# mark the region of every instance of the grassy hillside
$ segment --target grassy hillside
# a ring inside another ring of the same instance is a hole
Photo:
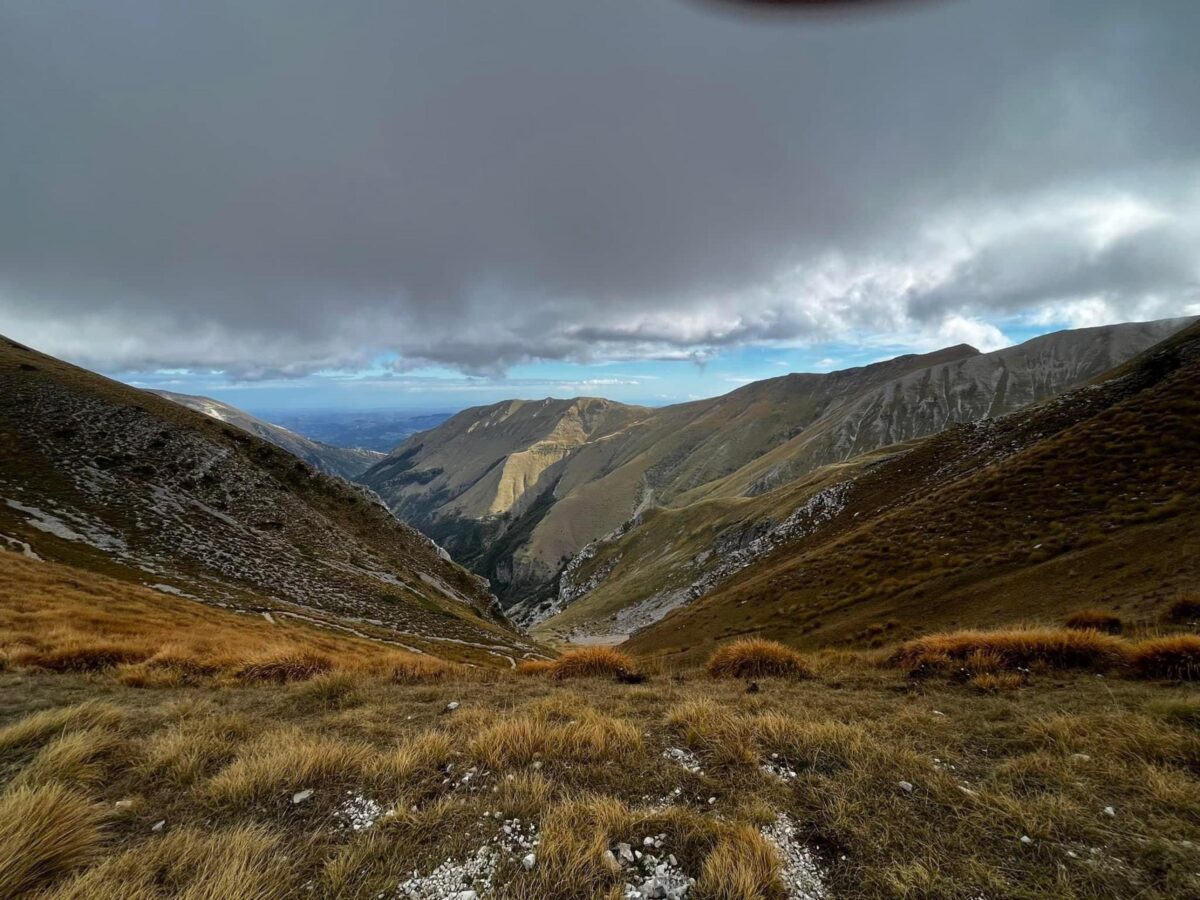
[[[0,673],[0,895],[120,900],[283,900],[288,897],[537,900],[663,896],[689,900],[831,900],[836,897],[1177,898],[1200,893],[1200,744],[1196,696],[1176,684],[1125,678],[1094,654],[1075,672],[1066,657],[1048,657],[1023,674],[1004,671],[963,684],[938,676],[914,680],[904,668],[845,653],[801,658],[787,677],[713,678],[695,669],[644,672],[642,684],[623,684],[603,675],[561,679],[496,670],[447,670],[395,675],[363,664],[283,683],[227,673],[147,682],[128,665],[83,674],[53,671],[11,657]],[[191,629],[219,639],[227,614],[191,609]],[[1078,631],[1078,648],[1121,641]],[[764,659],[731,647],[721,662],[754,662]],[[594,667],[561,665],[553,672],[596,671]]]
[[[290,454],[235,427],[0,339],[0,541],[36,556],[219,606],[336,618],[344,627],[452,656],[464,651],[503,664],[531,649],[499,616],[483,581],[445,559],[427,539],[396,520],[368,491],[322,474]]]
[[[350,447],[337,447],[307,438],[288,429],[257,418],[231,405],[206,397],[181,394],[165,391],[152,391],[157,395],[221,421],[240,428],[290,452],[325,473],[351,480],[383,458],[384,453]]]
[[[1107,379],[1015,415],[945,431],[852,479],[843,508],[826,526],[778,549],[756,565],[737,573],[698,602],[679,610],[632,640],[635,648],[686,656],[701,655],[716,639],[746,633],[762,633],[802,645],[852,644],[963,624],[1054,618],[1085,607],[1100,607],[1130,618],[1154,620],[1168,603],[1200,585],[1200,335],[1200,326],[1194,326]]]
[[[526,616],[553,597],[559,571],[588,544],[622,527],[632,518],[653,507],[676,509],[710,500],[755,497],[789,485],[820,467],[941,430],[950,425],[999,415],[1084,383],[1184,326],[1184,319],[1058,333],[987,355],[965,345],[822,375],[795,374],[754,383],[718,398],[651,410],[593,400],[514,402],[465,411],[438,428],[411,438],[390,457],[362,476],[400,516],[438,538],[462,561],[489,577],[505,603]],[[486,551],[508,534],[503,557]]]

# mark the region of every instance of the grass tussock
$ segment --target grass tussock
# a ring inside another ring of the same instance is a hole
[[[0,756],[19,750],[42,744],[69,729],[114,728],[120,724],[124,718],[122,710],[110,704],[96,701],[87,701],[81,704],[39,711],[26,716],[0,730]]]
[[[963,666],[967,661],[985,659],[990,668],[1010,669],[1042,666],[1052,669],[1076,669],[1104,671],[1121,666],[1128,661],[1128,644],[1116,637],[1092,630],[1080,631],[1066,629],[1031,628],[988,631],[964,631],[935,634],[905,642],[889,658],[890,664],[915,670],[939,671]]]
[[[206,787],[206,795],[215,804],[242,806],[274,798],[282,802],[288,792],[336,782],[361,782],[375,753],[368,745],[307,733],[293,728],[269,732],[240,746],[235,760],[212,777]]]
[[[384,672],[388,679],[397,684],[414,684],[441,680],[450,675],[459,672],[460,668],[433,656],[395,652],[389,654],[372,666]]]
[[[1121,634],[1123,627],[1123,622],[1119,616],[1102,610],[1086,609],[1074,613],[1065,620],[1065,627],[1074,630],[1092,630],[1113,635]]]
[[[636,673],[636,665],[630,656],[616,648],[603,646],[577,648],[567,652],[552,662],[552,667],[545,671],[552,677],[560,680],[572,678],[589,677],[619,678]]]
[[[299,681],[308,679],[333,671],[334,661],[325,654],[301,648],[284,647],[286,648],[270,648],[238,667],[235,673],[238,678],[248,681],[284,683],[290,681]]]
[[[20,785],[11,787],[0,796],[0,897],[14,898],[28,895],[46,886],[55,879],[93,860],[102,845],[104,814],[99,807],[60,784],[53,783],[41,786]]]
[[[113,642],[98,640],[78,640],[64,643],[45,649],[25,649],[14,654],[11,661],[19,666],[37,668],[60,673],[94,672],[114,668],[120,665],[140,662],[147,657],[146,651]]]
[[[699,896],[713,900],[754,900],[785,896],[780,889],[778,879],[781,864],[777,854],[754,826],[742,825],[725,833],[704,861],[701,875],[696,884],[696,891]]]
[[[539,677],[552,675],[555,669],[555,661],[551,660],[525,660],[517,664],[516,671],[518,675]]]
[[[100,727],[63,733],[40,750],[37,754],[21,771],[15,783],[35,786],[61,782],[72,785],[94,787],[104,782],[109,771],[119,760],[126,743],[120,736]]]
[[[111,857],[67,882],[51,895],[51,900],[150,900],[161,897],[187,898],[193,900],[282,900],[298,893],[293,864],[289,863],[282,841],[263,827],[250,825],[206,833],[197,829],[182,829],[168,833],[157,840],[146,841]]]
[[[755,638],[747,638],[723,645],[716,650],[708,661],[707,670],[712,677],[721,678],[808,677],[812,674],[803,656],[796,651],[778,642]]]
[[[479,733],[469,746],[472,757],[496,769],[518,768],[540,761],[549,764],[596,763],[618,762],[629,759],[642,748],[641,733],[626,721],[583,708],[569,721],[557,721],[543,712],[518,715],[496,722]]]
[[[1135,672],[1142,678],[1155,678],[1194,681],[1200,680],[1200,635],[1175,635],[1146,640],[1134,645],[1131,656],[1131,664]]]
[[[666,723],[690,750],[703,755],[710,764],[733,766],[753,765],[757,762],[758,754],[754,731],[744,717],[738,715],[727,706],[706,698],[696,698],[684,702],[670,709],[666,716]]]

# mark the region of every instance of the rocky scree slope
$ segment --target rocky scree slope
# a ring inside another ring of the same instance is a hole
[[[244,431],[145,392],[122,385],[0,338],[0,544],[213,604],[308,619],[326,627],[386,639],[416,650],[503,664],[531,649],[499,613],[485,581],[456,565],[428,539],[395,519],[369,490],[322,474],[293,455]]]
[[[631,407],[595,399],[514,401],[464,411],[436,429],[413,436],[386,459],[360,476],[402,518],[432,535],[466,565],[489,578],[506,607],[525,624],[535,623],[560,609],[559,575],[588,545],[618,531],[627,532],[656,508],[679,509],[712,499],[738,500],[767,495],[824,466],[963,423],[998,416],[1081,384],[1186,326],[1186,319],[1060,332],[986,355],[964,345],[828,374],[795,374],[757,382],[717,398],[655,409]],[[808,498],[787,492],[795,506],[772,511],[774,524],[783,520]]]
[[[335,447],[303,436],[283,427],[262,420],[228,404],[206,397],[156,390],[150,392],[220,421],[242,429],[288,451],[326,474],[352,479],[386,456],[382,452],[357,448]]]

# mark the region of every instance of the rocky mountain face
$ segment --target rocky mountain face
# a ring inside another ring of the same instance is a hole
[[[818,472],[805,488],[807,510],[790,534],[776,527],[754,537],[746,520],[716,535],[727,569],[650,623],[627,630],[633,649],[693,658],[727,637],[754,632],[802,646],[858,645],[947,628],[1054,620],[1087,606],[1118,610],[1123,618],[1157,622],[1165,607],[1200,581],[1200,326],[1196,323],[1086,385],[1005,416],[952,426],[934,435]],[[572,573],[572,583],[583,583],[600,570],[600,581],[558,617],[560,628],[573,614],[575,629],[620,631],[629,607],[603,603],[604,584],[637,585],[636,569],[654,556],[652,549],[618,541],[592,548],[589,560]],[[677,574],[699,580],[712,571],[695,552]],[[683,534],[679,529],[655,539],[659,551]]]
[[[300,435],[286,428],[264,421],[228,404],[206,397],[157,390],[150,392],[220,421],[237,427],[288,451],[326,474],[335,475],[349,480],[365,471],[386,456],[382,452],[356,448],[335,447]]]
[[[358,633],[451,658],[512,659],[531,649],[498,610],[486,582],[450,561],[446,553],[412,528],[399,522],[370,491],[318,472],[313,466],[240,428],[66,364],[0,338],[0,542],[39,558],[66,563],[216,605],[306,619],[328,628]]]
[[[665,515],[701,503],[769,498],[818,469],[956,425],[995,417],[1076,387],[1181,329],[1186,319],[1059,332],[987,355],[964,345],[827,374],[792,374],[751,384],[720,397],[653,410],[591,399],[509,402],[464,411],[439,427],[414,436],[359,478],[378,492],[398,515],[434,537],[466,565],[487,577],[519,620],[532,624],[558,612],[569,602],[558,585],[561,571],[589,545],[618,531],[627,542],[659,510]],[[786,506],[768,514],[774,525],[785,520],[796,508]],[[806,500],[787,489],[783,494],[797,506]]]

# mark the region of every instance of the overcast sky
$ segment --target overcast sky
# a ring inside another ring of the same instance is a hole
[[[0,0],[0,333],[127,380],[207,393],[247,406],[458,406],[510,396],[600,394],[648,403],[687,399],[788,370],[826,369],[964,341],[986,350],[1055,328],[1200,312],[1200,1],[1182,0],[948,0],[887,6],[848,17],[735,17],[719,4],[688,0],[390,0],[380,2]]]

